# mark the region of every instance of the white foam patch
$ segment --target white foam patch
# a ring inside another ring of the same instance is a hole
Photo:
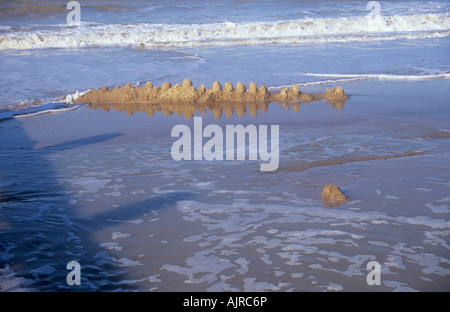
[[[221,256],[227,256],[238,255],[239,253],[234,249],[230,250],[221,250],[220,253]]]
[[[112,188],[116,191],[120,189],[122,189],[126,187],[126,185],[124,184],[115,184],[111,185],[108,185],[107,188]]]
[[[359,80],[373,79],[384,80],[422,80],[427,79],[446,78],[450,78],[450,73],[429,74],[421,75],[404,75],[382,74],[332,74],[310,73],[306,73],[305,76],[327,77],[340,78],[352,79]]]
[[[450,235],[450,231],[426,231],[425,234],[426,238],[423,242],[426,244],[429,244],[433,246],[440,246],[445,249],[450,250],[450,247],[447,242],[447,239]]]
[[[115,283],[117,285],[131,285],[144,282],[154,283],[158,283],[162,281],[159,277],[160,275],[161,274],[156,274],[142,279],[134,280],[121,280]]]
[[[439,205],[435,205],[432,203],[426,203],[425,206],[430,209],[433,213],[440,214],[445,214],[450,212],[449,207],[449,205],[445,204]]]
[[[246,195],[261,194],[261,193],[256,191],[238,190],[215,190],[211,192],[217,194],[225,194],[242,195]]]
[[[304,273],[292,273],[291,276],[293,278],[302,278],[304,275]]]
[[[392,268],[404,270],[406,270],[406,268],[403,262],[403,260],[401,256],[397,255],[389,255],[387,258],[387,260],[383,265],[387,267]]]
[[[384,220],[371,220],[370,222],[373,224],[378,224],[376,225],[384,224],[388,224],[390,223]]]
[[[286,272],[280,270],[276,270],[275,272],[274,270],[274,274],[276,277],[280,277],[286,274]]]
[[[237,266],[227,259],[225,259],[215,256],[207,255],[207,252],[198,252],[192,257],[187,258],[186,262],[186,266],[182,266],[176,265],[166,264],[161,267],[161,270],[166,270],[171,272],[175,272],[182,275],[186,275],[188,278],[184,283],[192,284],[211,283],[219,279],[218,274],[225,270],[236,267]]]
[[[396,200],[401,199],[399,197],[392,195],[385,195],[385,198],[391,200]]]
[[[109,250],[114,250],[118,251],[122,250],[122,248],[118,243],[110,242],[108,243],[102,243],[98,246],[100,247]]]
[[[202,189],[213,189],[215,184],[215,182],[209,181],[207,182],[199,182],[194,184],[194,186],[199,188]]]
[[[407,284],[401,282],[395,281],[382,281],[383,284],[388,287],[393,288],[394,288],[393,292],[417,292],[417,290],[407,286]]]
[[[80,178],[64,179],[62,180],[71,183],[73,186],[78,187],[83,187],[85,191],[85,192],[92,193],[96,193],[101,189],[105,188],[107,184],[108,183],[112,181],[113,180],[107,179],[100,179],[93,177],[78,177]]]
[[[206,235],[204,234],[199,234],[201,235],[196,235],[184,238],[183,241],[188,242],[196,242],[203,239]]]
[[[106,221],[116,223],[124,223],[141,224],[143,221],[143,219],[127,220],[113,219],[109,219]]]
[[[45,114],[58,113],[70,111],[75,110],[79,108],[79,105],[73,105],[73,106],[61,108],[47,109],[43,109],[44,106],[33,109],[22,111],[16,112],[18,113],[13,113],[11,116],[17,119],[36,116]]]
[[[113,232],[112,235],[112,239],[114,240],[122,238],[128,237],[131,235],[127,233],[115,232]]]
[[[349,236],[354,239],[358,240],[364,238],[364,236],[351,233],[344,232],[339,230],[316,230],[308,229],[304,231],[283,232],[277,236],[282,237],[287,237],[289,242],[300,242],[308,244],[308,239],[314,238],[317,236],[327,236],[332,237],[345,236]],[[328,242],[324,239],[324,243]],[[314,242],[317,243],[319,242]]]
[[[194,192],[183,190],[173,190],[168,189],[166,190],[162,190],[161,187],[154,187],[150,189],[154,192],[152,193],[154,193],[158,195],[169,195],[183,193],[187,193],[191,194],[192,193],[196,193]]]
[[[278,291],[285,287],[287,287],[290,285],[287,283],[279,283],[276,285],[271,283],[265,282],[257,282],[257,279],[252,277],[253,278],[245,278],[244,281],[244,292],[257,292],[274,291]]]
[[[446,220],[442,219],[434,219],[429,217],[423,216],[419,216],[415,217],[398,217],[394,219],[400,223],[405,223],[411,225],[421,225],[433,228],[439,228],[443,229],[448,228],[450,227],[450,222]]]
[[[419,254],[410,254],[406,255],[410,261],[414,262],[424,267],[421,271],[425,274],[435,274],[441,276],[446,276],[450,275],[450,269],[448,268],[450,264],[450,260],[440,257],[433,254],[425,253]]]
[[[213,285],[207,288],[207,291],[210,292],[237,292],[240,290],[237,288],[232,286],[224,281],[220,281],[220,282]]]
[[[117,260],[115,258],[111,256],[106,252],[100,252],[98,253],[92,258],[97,259],[98,259],[109,262]]]
[[[127,267],[136,266],[140,266],[144,265],[139,261],[135,261],[127,258],[122,258],[116,261],[120,264],[117,265],[120,267]]]
[[[279,257],[287,260],[285,263],[288,265],[295,266],[299,266],[303,264],[303,262],[299,260],[303,258],[302,257],[301,253],[296,251],[292,252],[293,251],[289,251],[287,252],[280,252],[276,254],[279,256]],[[285,249],[289,250],[289,247]]]
[[[324,289],[324,291],[342,291],[345,289],[342,286],[334,283],[330,283],[330,284],[322,286],[316,286],[319,288]]]
[[[434,191],[433,189],[425,188],[414,188],[411,190],[415,190],[425,192],[430,192]]]
[[[105,196],[108,196],[119,197],[123,194],[122,193],[118,191],[114,191],[109,193],[104,193]]]
[[[265,263],[268,265],[272,265],[273,263],[272,259],[271,261],[270,258],[269,254],[263,254],[260,259]]]
[[[237,264],[241,266],[237,269],[235,270],[240,274],[244,274],[248,272],[249,270],[248,265],[251,263],[248,260],[242,257],[241,257],[236,260],[235,261],[236,265]]]
[[[75,103],[73,102],[81,96],[82,96],[89,91],[91,90],[89,89],[90,90],[81,91],[83,92],[77,91],[73,94],[69,94],[65,96],[62,100],[63,103],[70,104]]]

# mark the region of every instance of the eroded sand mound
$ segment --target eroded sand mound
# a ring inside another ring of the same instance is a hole
[[[343,202],[347,200],[348,199],[346,195],[342,192],[339,186],[333,185],[326,185],[323,190],[322,195],[323,196],[325,200],[329,200],[339,202]]]
[[[325,99],[336,100],[345,100],[349,98],[341,87],[337,87],[322,94],[312,94],[301,92],[299,86],[294,84],[292,88],[285,87],[278,94],[271,94],[265,85],[258,88],[257,83],[250,83],[249,87],[239,82],[234,89],[232,82],[226,82],[223,88],[219,81],[214,83],[211,89],[206,89],[203,84],[196,88],[189,79],[185,79],[182,85],[178,84],[173,86],[168,82],[164,83],[161,87],[154,87],[152,82],[148,82],[144,87],[132,87],[130,82],[123,87],[118,86],[111,90],[106,87],[99,90],[92,90],[86,93],[74,101],[77,103],[98,104],[107,103],[149,103],[153,104],[160,103],[206,103],[238,101],[265,101],[269,102],[297,100],[308,102]]]

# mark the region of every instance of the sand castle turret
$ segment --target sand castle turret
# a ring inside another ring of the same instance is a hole
[[[167,91],[171,88],[171,84],[170,82],[166,82],[161,86],[161,90],[163,91]]]

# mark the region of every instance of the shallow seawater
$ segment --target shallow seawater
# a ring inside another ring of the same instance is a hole
[[[225,129],[226,125],[280,125],[280,159],[278,171],[266,172],[260,170],[261,160],[209,161],[204,160],[174,161],[171,155],[171,147],[176,139],[170,136],[173,126],[183,124],[193,129],[194,120],[169,112],[157,112],[150,116],[147,111],[118,111],[112,106],[107,112],[85,106],[73,111],[5,121],[0,124],[2,138],[0,188],[1,272],[2,290],[73,290],[66,282],[66,264],[73,260],[81,262],[82,290],[199,291],[345,291],[368,290],[406,291],[448,290],[449,260],[449,166],[448,89],[445,78],[431,82],[391,83],[363,81],[342,84],[352,97],[345,103],[335,106],[324,101],[289,105],[274,103],[264,107],[228,112],[224,110],[220,119],[213,111],[195,112],[195,117],[202,117],[203,125],[214,124]],[[325,184],[339,184],[350,200],[342,204],[325,202],[320,195]],[[373,260],[381,264],[381,286],[369,286],[366,281],[368,262]],[[401,100],[394,97],[398,93],[404,94]]]

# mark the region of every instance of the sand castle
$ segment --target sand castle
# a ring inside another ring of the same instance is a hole
[[[177,84],[173,86],[169,82],[165,82],[161,87],[154,87],[152,82],[148,82],[145,86],[139,87],[133,87],[129,82],[123,87],[117,86],[110,91],[106,86],[99,90],[93,90],[89,91],[74,101],[77,103],[98,104],[107,103],[147,103],[151,104],[172,103],[212,103],[242,101],[251,102],[269,102],[290,101],[297,100],[307,102],[315,101],[324,99],[341,101],[349,98],[342,88],[338,86],[331,90],[327,89],[326,93],[320,94],[313,94],[301,92],[299,86],[294,84],[292,88],[285,87],[278,94],[271,94],[265,85],[258,88],[256,83],[250,83],[248,90],[245,84],[239,82],[235,88],[231,82],[226,82],[223,88],[219,81],[215,81],[211,89],[206,89],[204,83],[197,88],[192,83],[191,79],[185,79],[181,85]]]

